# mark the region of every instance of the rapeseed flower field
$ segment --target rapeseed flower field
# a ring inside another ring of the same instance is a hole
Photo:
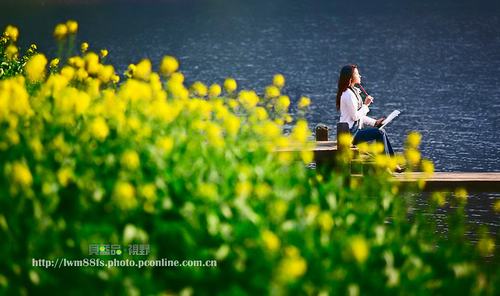
[[[372,166],[361,179],[352,179],[347,164],[352,156],[349,148],[339,159],[339,169],[329,172],[307,168],[313,160],[311,133],[305,115],[314,98],[303,97],[297,100],[298,115],[295,119],[289,111],[294,101],[286,95],[286,80],[283,74],[276,74],[262,92],[240,88],[235,78],[207,82],[197,81],[188,86],[182,73],[182,61],[166,54],[160,62],[157,72],[148,58],[131,63],[125,73],[118,73],[105,59],[113,53],[105,49],[93,50],[87,41],[76,47],[78,23],[72,20],[55,26],[54,37],[59,47],[57,56],[50,59],[33,45],[25,50],[18,48],[19,29],[11,25],[6,28],[0,40],[0,294],[27,295],[63,291],[67,294],[188,295],[277,295],[455,294],[498,295],[500,286],[498,240],[480,229],[481,237],[477,244],[469,242],[465,234],[469,229],[464,212],[468,195],[465,190],[449,193],[434,193],[429,208],[413,210],[412,195],[422,183],[411,189],[389,181],[389,170],[404,162],[409,169],[420,167],[429,174],[435,169],[431,161],[422,158],[418,148],[422,139],[417,132],[408,135],[405,152],[394,158],[385,157],[381,145],[360,144],[359,152],[375,155]],[[99,259],[159,260],[163,258],[175,259],[216,260],[216,267],[131,267],[101,266]],[[34,258],[82,260],[80,267],[34,266]],[[434,212],[447,207],[447,233],[437,233]],[[94,244],[122,246],[112,255],[92,255],[90,249]],[[129,245],[148,245],[148,252],[140,255],[127,253]],[[352,139],[343,136],[338,144],[348,147]],[[303,147],[302,151],[286,151],[286,147]],[[286,123],[292,127],[289,133],[284,132]]]

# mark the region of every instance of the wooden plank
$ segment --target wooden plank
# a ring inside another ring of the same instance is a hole
[[[325,151],[336,152],[338,149],[337,145],[337,141],[319,141],[317,142],[312,142],[308,145],[296,144],[297,145],[291,144],[290,146],[277,148],[274,150],[277,152],[291,152],[310,151],[317,152],[321,151]],[[357,151],[359,149],[355,146],[351,146],[351,150]]]
[[[394,175],[396,179],[407,180],[412,181],[419,179],[424,178],[429,181],[447,181],[451,182],[456,181],[483,181],[487,182],[490,181],[496,182],[500,181],[500,172],[435,172],[431,175],[427,175],[422,172],[413,172],[409,173],[402,173]]]
[[[393,180],[399,182],[406,183],[404,182],[413,183],[423,179],[426,183],[425,184],[424,191],[452,191],[458,188],[464,188],[471,192],[500,192],[500,172],[436,172],[431,175],[427,175],[421,172],[408,173],[394,174]]]

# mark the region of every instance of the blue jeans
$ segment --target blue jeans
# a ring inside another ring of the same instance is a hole
[[[350,130],[350,131],[353,136],[353,144],[355,145],[361,142],[369,142],[374,141],[382,143],[384,146],[385,153],[390,156],[394,155],[394,152],[385,130],[377,128],[371,127],[367,128],[359,129],[356,122]]]

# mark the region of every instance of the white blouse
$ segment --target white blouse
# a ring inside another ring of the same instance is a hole
[[[340,101],[340,122],[347,122],[351,129],[355,122],[359,120],[359,128],[361,129],[365,124],[369,126],[375,126],[376,120],[367,116],[367,114],[369,111],[369,107],[363,103],[360,94],[361,91],[357,88],[353,87],[356,94],[349,88],[342,93]]]

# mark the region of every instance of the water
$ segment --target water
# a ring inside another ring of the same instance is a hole
[[[199,79],[206,83],[221,82],[228,76],[236,78],[241,88],[250,88],[262,91],[276,73],[283,73],[287,79],[285,91],[295,103],[304,94],[313,100],[308,120],[312,129],[317,123],[325,123],[333,129],[330,137],[335,137],[334,128],[338,118],[334,100],[339,69],[347,63],[359,64],[365,88],[376,99],[370,114],[375,117],[387,115],[395,108],[403,112],[387,129],[396,150],[402,151],[405,135],[413,129],[423,133],[422,154],[433,161],[437,171],[500,171],[500,138],[497,131],[500,127],[500,5],[494,1],[408,1],[356,1],[356,5],[327,0],[307,1],[303,0],[273,1],[186,0],[150,1],[146,4],[116,4],[66,5],[37,5],[26,8],[19,4],[10,7],[0,4],[0,28],[11,22],[21,28],[21,44],[37,43],[42,51],[55,56],[55,46],[51,34],[55,23],[75,18],[80,24],[78,41],[90,41],[91,49],[107,48],[110,52],[109,61],[122,73],[129,63],[135,63],[144,58],[150,58],[156,66],[164,54],[172,54],[179,58],[188,83]],[[499,195],[479,194],[470,198],[489,202],[475,202],[469,212],[470,217],[480,216]],[[483,215],[490,217],[481,223],[500,225],[498,215]],[[96,0],[92,3],[110,2]]]

